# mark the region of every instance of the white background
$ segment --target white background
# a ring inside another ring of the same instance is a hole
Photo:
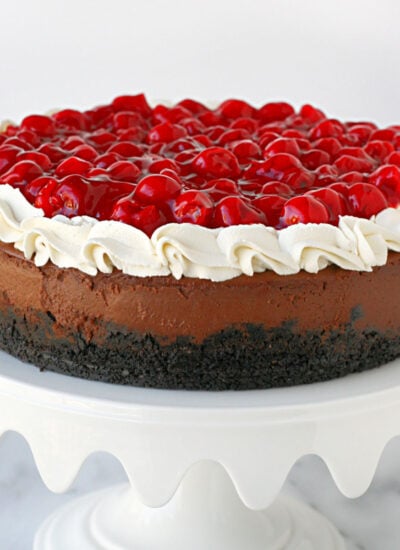
[[[117,94],[145,91],[150,98],[180,99],[188,95],[203,99],[220,99],[239,95],[258,104],[270,100],[285,99],[298,106],[306,102],[315,103],[331,115],[348,119],[371,119],[383,124],[400,123],[400,2],[396,0],[203,0],[107,0],[0,0],[0,117],[18,120],[25,114],[63,107],[84,108],[110,100]],[[400,505],[400,444],[398,440],[388,447],[373,486],[361,500],[350,501],[340,496],[324,466],[309,457],[291,473],[291,488],[322,510],[355,541],[351,548],[370,550],[395,550],[400,548],[400,526],[398,520]],[[0,444],[0,550],[30,550],[34,528],[53,508],[69,497],[51,495],[39,479],[27,446],[16,436],[8,435]],[[77,494],[124,477],[119,465],[110,458],[99,457],[86,464],[73,490]]]
[[[0,117],[17,119],[24,114],[65,106],[88,107],[108,100],[120,93],[144,91],[151,97],[177,99],[186,96],[221,99],[230,96],[241,96],[257,103],[272,99],[286,99],[298,106],[305,102],[314,102],[332,115],[349,119],[373,119],[386,124],[400,121],[400,1],[389,0],[168,0],[0,0]]]

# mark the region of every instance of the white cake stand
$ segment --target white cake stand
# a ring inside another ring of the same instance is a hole
[[[129,388],[91,382],[39,371],[0,352],[0,434],[10,429],[21,433],[28,441],[43,479],[51,490],[61,492],[69,487],[86,458],[94,451],[107,451],[119,459],[127,472],[129,483],[91,494],[68,504],[47,519],[36,534],[33,550],[344,550],[344,543],[334,527],[322,516],[299,502],[277,496],[292,465],[303,455],[315,452],[325,460],[339,488],[349,497],[357,497],[369,487],[384,445],[400,431],[400,360],[373,371],[322,384],[275,390],[215,393],[167,391]]]

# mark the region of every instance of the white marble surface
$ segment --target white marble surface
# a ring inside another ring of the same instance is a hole
[[[335,486],[326,467],[318,457],[306,456],[295,464],[284,488],[286,492],[303,499],[330,518],[340,530],[348,542],[348,550],[397,550],[400,546],[400,437],[389,443],[381,459],[374,481],[365,495],[355,500],[349,500],[341,495]],[[43,484],[38,474],[27,443],[17,434],[7,433],[0,441],[0,550],[30,550],[35,529],[43,519],[57,507],[72,498],[92,490],[125,480],[125,474],[119,462],[114,458],[105,454],[93,455],[83,466],[77,479],[68,493],[61,495],[52,494]]]

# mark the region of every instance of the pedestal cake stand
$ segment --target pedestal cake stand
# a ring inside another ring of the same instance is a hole
[[[0,434],[8,430],[20,432],[29,443],[42,478],[51,490],[61,492],[70,486],[86,458],[95,451],[107,451],[119,459],[127,472],[129,483],[93,493],[71,502],[57,511],[44,522],[35,537],[34,550],[342,550],[346,547],[336,529],[320,514],[297,501],[277,496],[293,464],[303,455],[313,453],[323,458],[344,495],[355,497],[364,492],[370,484],[383,448],[392,437],[400,433],[400,360],[378,369],[331,382],[291,388],[260,391],[213,393],[154,390],[114,386],[42,372],[0,352]]]

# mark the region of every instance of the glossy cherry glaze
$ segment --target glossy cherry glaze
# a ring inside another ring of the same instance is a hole
[[[149,235],[158,227],[169,222],[187,222],[213,228],[230,225],[259,223],[279,228],[298,223],[328,223],[336,225],[343,214],[367,218],[388,207],[397,207],[400,203],[400,125],[380,130],[371,122],[344,122],[326,117],[322,111],[305,104],[297,113],[289,103],[275,102],[256,108],[241,100],[229,99],[213,110],[190,98],[172,106],[158,105],[152,109],[143,95],[117,97],[111,104],[81,112],[67,108],[50,116],[30,115],[18,126],[10,125],[0,136],[0,182],[18,188],[33,205],[43,209],[47,217],[62,214],[69,217],[83,215],[121,221],[139,228]]]

